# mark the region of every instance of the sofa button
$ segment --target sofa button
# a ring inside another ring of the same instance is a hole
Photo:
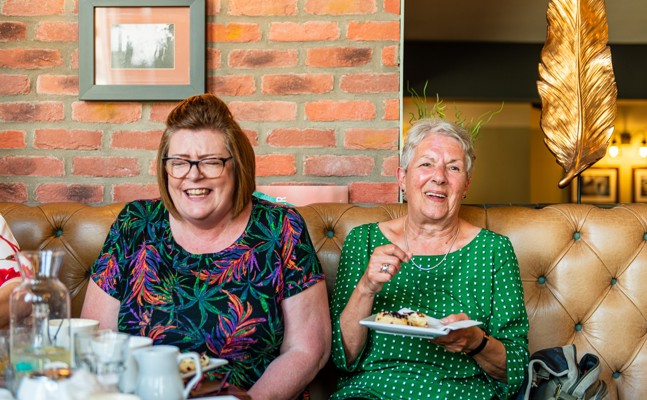
[[[57,229],[54,235],[56,236],[54,237],[58,237],[62,236],[63,232],[63,230],[59,228],[60,229]]]
[[[647,233],[644,233],[643,236],[643,240],[647,240]]]
[[[582,325],[579,323],[578,322],[575,326],[575,330],[579,332],[580,331],[582,330]]]
[[[612,375],[614,379],[618,379],[620,376],[620,372],[616,371],[615,370]]]
[[[611,281],[611,285],[615,285],[617,283],[617,279],[616,278],[612,278]]]
[[[573,239],[575,240],[579,240],[581,237],[581,233],[577,231],[573,234]]]
[[[537,282],[538,280],[538,283],[542,285],[546,283],[546,278],[543,276],[539,276]]]
[[[333,238],[334,236],[334,232],[333,230],[329,230],[326,232],[326,236],[329,238]]]

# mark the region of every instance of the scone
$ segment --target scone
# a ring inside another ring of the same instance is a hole
[[[179,366],[180,372],[183,373],[192,372],[196,370],[196,368],[194,360],[189,358],[185,358],[180,361]],[[208,366],[210,360],[206,353],[202,353],[200,356],[200,363],[202,368]]]
[[[201,365],[203,368],[209,365],[210,359],[205,352],[200,355],[200,361]]]
[[[180,360],[179,367],[181,373],[186,373],[195,371],[196,369],[195,363],[193,359],[187,358],[182,358],[184,359]]]
[[[424,313],[418,312],[410,312],[404,313],[384,311],[376,314],[375,322],[378,322],[390,324],[404,325],[420,327],[427,327],[427,317]]]
[[[408,325],[407,316],[396,312],[382,311],[384,312],[380,312],[376,315],[375,322],[390,324],[403,325]]]
[[[427,317],[424,313],[418,312],[414,312],[407,314],[407,321],[408,325],[420,327],[426,327],[427,325]]]

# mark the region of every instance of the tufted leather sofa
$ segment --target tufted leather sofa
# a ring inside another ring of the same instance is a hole
[[[543,207],[495,206],[462,206],[461,216],[474,224],[508,236],[512,242],[519,260],[530,322],[529,351],[572,343],[576,344],[579,356],[591,352],[599,355],[603,368],[602,376],[609,385],[609,399],[647,399],[647,204],[626,204],[604,209],[589,205],[561,204]],[[61,203],[30,206],[14,203],[0,203],[0,209],[24,249],[55,248],[64,250],[67,254],[60,277],[69,288],[73,299],[73,315],[79,315],[87,284],[88,271],[99,251],[110,225],[123,205],[89,206],[77,203]],[[340,252],[344,239],[352,227],[365,223],[390,219],[406,213],[406,204],[363,206],[330,203],[300,207],[326,273],[329,292],[333,287]],[[336,374],[330,363],[312,384],[312,399],[323,399],[334,389]]]

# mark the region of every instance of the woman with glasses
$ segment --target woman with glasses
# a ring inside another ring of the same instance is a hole
[[[255,156],[252,146],[224,102],[209,93],[185,99],[169,114],[158,152],[157,177],[162,199],[135,201],[127,204],[113,224],[94,267],[81,316],[99,320],[102,327],[153,338],[155,344],[169,344],[217,358],[227,359],[229,364],[216,370],[220,374],[230,371],[229,382],[247,390],[253,399],[289,399],[301,395],[329,356],[331,338],[328,305],[324,276],[303,219],[294,208],[265,201],[252,196],[255,189]]]

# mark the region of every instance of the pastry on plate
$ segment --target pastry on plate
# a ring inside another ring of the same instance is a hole
[[[400,325],[407,325],[412,326],[423,327],[427,326],[427,317],[424,313],[418,312],[413,312],[403,313],[392,311],[383,311],[376,314],[375,322]]]
[[[179,366],[180,372],[183,373],[192,372],[196,370],[196,366],[194,360],[189,358],[185,358],[180,361]],[[206,367],[209,363],[209,357],[203,352],[200,356],[200,363],[202,368]]]
[[[422,327],[426,327],[428,322],[427,317],[424,313],[418,312],[407,313],[407,321],[408,325]]]
[[[390,324],[401,325],[408,325],[407,316],[396,312],[384,311],[380,312],[376,315],[375,322]]]

